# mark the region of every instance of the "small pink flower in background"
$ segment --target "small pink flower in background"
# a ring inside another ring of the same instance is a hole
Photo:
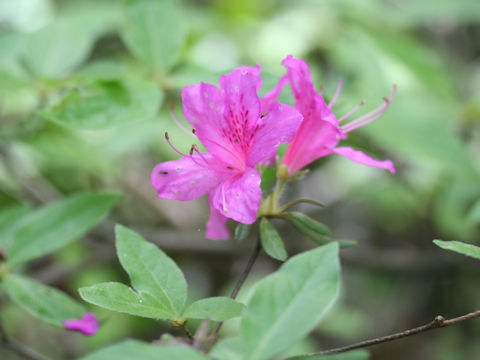
[[[384,104],[367,114],[342,126],[339,124],[358,110],[363,102],[338,119],[331,110],[338,97],[341,87],[341,81],[331,101],[327,105],[321,94],[316,92],[311,77],[309,68],[306,62],[290,55],[281,62],[287,69],[287,73],[276,88],[281,90],[287,78],[294,96],[297,109],[302,113],[304,119],[293,140],[289,145],[282,162],[288,169],[288,174],[292,175],[318,158],[334,153],[344,156],[358,163],[370,166],[386,169],[394,173],[395,169],[393,163],[389,160],[382,161],[376,160],[358,150],[348,147],[337,147],[339,141],[347,137],[347,133],[371,122],[383,115],[387,109],[396,92],[396,86],[390,97],[385,99]]]
[[[241,67],[219,78],[220,88],[210,84],[202,83],[186,87],[182,90],[182,107],[185,118],[193,128],[194,133],[207,150],[207,153],[201,153],[193,146],[189,154],[183,154],[181,159],[158,164],[152,172],[151,181],[160,198],[191,201],[207,193],[210,206],[210,218],[207,223],[206,237],[213,239],[228,239],[229,233],[225,226],[228,217],[245,224],[255,223],[261,195],[260,183],[261,179],[255,165],[269,162],[275,155],[279,143],[289,143],[293,138],[302,120],[302,115],[292,107],[277,102],[275,92],[260,100],[256,92],[261,85],[260,66],[255,68]]]
[[[73,319],[65,321],[63,324],[67,330],[80,332],[85,335],[90,336],[94,335],[99,329],[99,325],[98,321],[93,313],[88,312],[80,319]]]

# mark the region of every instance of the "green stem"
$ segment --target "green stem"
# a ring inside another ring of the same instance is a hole
[[[258,257],[262,248],[261,245],[259,235],[258,240],[256,245],[248,261],[246,266],[236,284],[230,296],[231,299],[235,299],[239,292],[246,279]],[[224,322],[219,322],[210,336],[215,337],[218,333]]]
[[[305,198],[301,198],[284,205],[281,209],[281,211],[282,213],[294,206],[301,203],[307,203],[321,207],[322,207],[326,206],[322,203],[312,199]]]

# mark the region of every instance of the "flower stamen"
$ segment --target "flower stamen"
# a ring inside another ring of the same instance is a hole
[[[341,122],[347,119],[348,118],[360,109],[361,106],[365,104],[366,101],[363,99],[360,103],[344,115],[337,120],[340,122]]]
[[[229,212],[228,208],[226,206],[225,189],[225,183],[226,182],[222,183],[222,187],[221,191],[222,195],[222,207],[224,212],[227,213]]]
[[[177,116],[174,111],[174,105],[172,102],[169,107],[169,112],[171,116],[174,120],[178,127],[183,131],[191,136],[192,136],[192,132],[193,132],[193,136],[195,133],[192,131],[189,131],[188,129],[180,120]]]
[[[340,76],[336,90],[334,94],[334,95],[330,101],[327,106],[331,109],[333,107],[337,100],[341,92],[341,91],[343,84],[343,78],[341,77]]]
[[[177,153],[182,156],[186,157],[189,156],[185,154],[178,150],[171,142],[169,137],[168,132],[165,132],[165,138],[168,143],[173,150]]]
[[[395,96],[397,90],[397,86],[398,85],[394,84],[392,94],[388,97],[384,97],[384,103],[372,111],[354,120],[342,127],[342,130],[347,133],[367,124],[374,121],[380,117],[386,112],[389,107],[391,102]]]

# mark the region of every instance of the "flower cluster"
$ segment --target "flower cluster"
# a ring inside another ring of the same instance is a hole
[[[288,71],[273,89],[262,98],[257,95],[261,86],[260,67],[241,67],[219,78],[220,88],[210,84],[202,83],[186,87],[182,90],[182,107],[185,118],[192,127],[192,131],[208,152],[200,152],[194,144],[189,154],[183,154],[181,159],[158,164],[152,172],[151,181],[160,198],[191,201],[207,193],[210,207],[210,217],[207,223],[206,236],[212,239],[225,239],[230,235],[226,226],[227,217],[246,225],[256,222],[261,196],[259,167],[273,165],[278,145],[289,144],[280,166],[279,177],[287,179],[318,158],[334,153],[342,155],[362,164],[395,171],[392,161],[378,161],[355,149],[337,145],[349,132],[378,118],[386,111],[395,93],[385,100],[384,104],[375,110],[342,126],[339,124],[357,110],[358,106],[339,119],[330,111],[340,92],[341,85],[328,105],[321,94],[315,91],[308,66],[303,60],[289,56],[282,63]],[[283,88],[288,82],[295,99],[295,107],[279,103],[277,99]]]

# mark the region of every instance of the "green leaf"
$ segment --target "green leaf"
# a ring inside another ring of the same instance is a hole
[[[166,73],[176,62],[182,49],[186,34],[185,24],[182,18],[178,2],[173,0],[132,0],[127,2],[125,8],[126,22],[122,33],[124,41],[127,47],[149,67],[162,73]]]
[[[96,60],[98,61],[91,62],[84,67],[73,76],[76,79],[80,81],[85,80],[95,80],[99,79],[104,80],[110,80],[117,79],[125,75],[127,71],[126,65],[118,61],[106,60]]]
[[[105,348],[98,350],[93,353],[78,359],[79,360],[131,360],[135,359],[148,360],[207,360],[207,358],[203,356],[188,346],[184,345],[153,345],[133,340],[127,340],[127,341],[109,346]]]
[[[288,255],[285,249],[283,241],[273,225],[264,217],[260,220],[260,238],[262,246],[266,253],[270,256],[278,260],[283,261],[287,259]]]
[[[242,360],[243,346],[242,339],[239,337],[231,337],[227,338],[224,338],[218,341],[211,350],[208,354],[211,358],[218,360],[226,360],[224,359],[233,360]]]
[[[312,240],[316,242],[321,245],[325,244],[331,241],[333,241],[326,236],[330,235],[330,229],[325,225],[316,221],[304,214],[299,212],[289,212],[281,217],[286,220],[292,224],[295,228],[308,237]]]
[[[170,258],[161,250],[153,244],[149,243],[136,233],[122,226],[116,225],[116,237],[117,255],[122,265],[129,275],[131,280],[132,286],[139,292],[147,292],[153,296],[161,305],[165,312],[169,314],[169,319],[174,319],[179,318],[184,307],[187,291],[187,285],[183,274],[174,261]]]
[[[223,321],[240,316],[245,307],[243,304],[227,297],[213,297],[200,300],[193,303],[185,310],[183,316],[187,318],[202,319],[208,318],[214,321]]]
[[[33,280],[16,274],[10,274],[5,277],[4,282],[5,289],[12,301],[40,319],[54,326],[63,327],[63,322],[70,319],[81,318],[86,311],[83,306],[78,303],[62,292],[49,286],[44,285]]]
[[[0,95],[4,96],[22,89],[27,88],[29,84],[28,80],[9,71],[0,68]]]
[[[433,240],[434,243],[441,248],[459,253],[468,256],[478,259],[480,259],[480,247],[474,245],[461,242],[457,241],[449,241]]]
[[[21,221],[24,216],[28,213],[29,209],[26,205],[16,205],[3,210],[0,214],[0,248],[9,248],[13,239],[13,235],[18,225]]]
[[[315,327],[320,319],[336,300],[339,290],[339,273],[338,244],[332,243],[290,258],[277,272],[260,281],[257,285],[242,318],[241,329],[241,335],[244,341],[245,359],[253,360],[268,359],[290,347]]]
[[[29,35],[25,43],[25,47],[24,60],[29,69],[36,75],[40,77],[55,78],[65,76],[86,59],[90,52],[95,40],[91,33],[86,30],[83,24],[68,18],[64,18],[54,22]]]
[[[41,112],[45,118],[61,124],[81,129],[93,130],[105,128],[128,122],[147,120],[156,115],[162,99],[163,94],[155,83],[138,77],[128,76],[121,80],[109,79],[91,81],[83,87],[73,89],[56,105],[49,109]]]
[[[369,354],[367,351],[363,350],[356,350],[348,352],[337,354],[318,356],[300,357],[296,360],[368,360],[369,358]]]
[[[237,243],[243,242],[248,236],[250,232],[252,224],[248,224],[238,223],[234,231],[234,237]]]
[[[23,220],[15,232],[12,245],[7,255],[8,264],[17,265],[50,253],[60,248],[82,236],[102,220],[119,199],[117,194],[100,194],[86,193],[70,197],[42,207],[28,214]]]
[[[475,202],[468,213],[467,219],[469,223],[477,225],[478,224],[480,224],[480,200],[479,200]]]
[[[121,283],[113,282],[101,283],[79,289],[80,296],[86,301],[93,304],[110,310],[148,318],[159,319],[172,319],[170,312],[165,310],[163,305],[155,297],[148,293],[142,292],[137,293],[131,288]]]

